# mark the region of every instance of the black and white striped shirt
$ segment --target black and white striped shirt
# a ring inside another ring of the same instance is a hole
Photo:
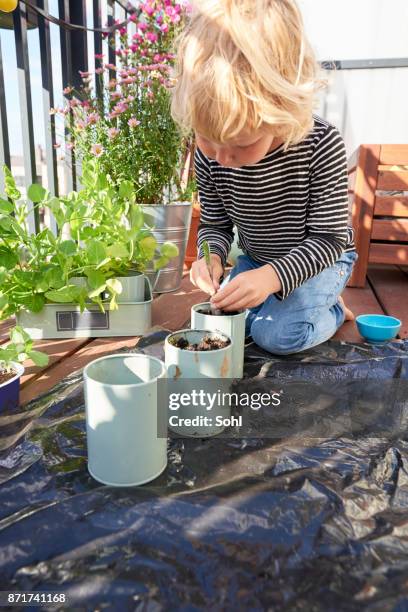
[[[268,154],[255,165],[238,168],[223,167],[214,160],[208,158],[197,148],[195,156],[195,170],[201,206],[201,218],[198,235],[199,258],[203,255],[200,246],[204,240],[208,240],[211,252],[219,254],[225,264],[234,236],[233,227],[237,227],[239,247],[258,263],[270,263],[276,271],[282,284],[282,291],[274,295],[279,299],[284,299],[296,288],[337,261],[344,251],[354,251],[353,230],[348,224],[348,187],[346,154],[344,142],[337,128],[318,117],[314,117],[314,126],[309,134],[300,144],[292,146],[284,153],[282,145]]]

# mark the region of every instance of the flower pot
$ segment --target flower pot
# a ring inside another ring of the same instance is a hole
[[[104,303],[105,313],[101,312],[97,305],[89,305],[88,309],[81,313],[79,305],[75,304],[46,304],[38,314],[26,311],[20,311],[17,316],[17,323],[26,329],[26,330],[34,340],[44,339],[131,336],[143,335],[151,326],[151,319],[152,293],[148,278],[144,277],[145,290],[144,301],[120,303],[118,310],[109,311],[109,302]]]
[[[7,411],[18,408],[19,404],[20,379],[24,372],[24,367],[18,363],[12,363],[12,367],[16,374],[14,377],[0,384],[0,409]]]
[[[243,374],[245,334],[245,311],[236,314],[226,315],[220,315],[204,314],[198,311],[203,310],[210,310],[210,302],[202,303],[192,306],[191,311],[191,327],[194,329],[202,329],[215,332],[218,331],[223,333],[231,338],[233,343],[232,348],[232,378],[242,378]]]
[[[117,280],[122,284],[122,293],[117,296],[117,303],[140,302],[144,300],[145,286],[145,278],[144,274],[138,271],[130,272],[129,275],[121,277],[117,277]],[[89,292],[90,288],[86,277],[73,277],[68,281],[72,284],[82,287],[85,287]],[[107,291],[103,293],[103,299],[109,299],[110,293]]]
[[[163,362],[154,357],[140,354],[118,354],[97,359],[86,366],[84,370],[84,382],[88,455],[88,469],[92,477],[104,484],[115,486],[137,486],[153,480],[163,472],[167,464],[167,439],[157,437],[157,391],[158,379],[166,377],[166,369]]]
[[[184,262],[188,269],[190,269],[193,263],[197,258],[197,243],[198,231],[200,220],[200,205],[199,201],[195,199],[192,205],[192,215],[189,235],[186,250],[185,262]]]
[[[198,343],[205,336],[230,340],[225,334],[203,330],[193,330],[185,329],[170,334],[165,341],[165,361],[168,373],[168,380],[169,394],[191,394],[195,391],[204,390],[209,393],[228,392],[231,378],[232,378],[232,342],[227,346],[218,350],[202,351],[192,351],[179,348],[171,344],[171,340],[185,339],[191,343]],[[225,429],[225,425],[217,425],[217,418],[226,419],[230,417],[231,413],[230,406],[216,402],[210,411],[201,405],[181,405],[177,411],[177,422],[172,424],[171,417],[175,416],[169,407],[169,429],[183,436],[194,437],[208,437],[219,434]],[[211,421],[190,425],[185,423],[186,419],[198,420],[206,415]]]
[[[159,293],[175,291],[180,287],[183,273],[183,267],[186,247],[190,229],[192,209],[192,204],[189,200],[184,202],[176,202],[166,205],[162,204],[150,205],[144,205],[143,210],[146,215],[151,217],[152,226],[154,224],[153,234],[159,245],[169,240],[178,246],[179,252],[178,256],[170,260],[167,266],[160,270],[156,281],[153,287],[153,291]],[[155,273],[152,268],[149,266],[145,272],[149,277]]]

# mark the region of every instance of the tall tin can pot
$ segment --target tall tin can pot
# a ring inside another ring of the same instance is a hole
[[[148,205],[143,205],[143,211],[149,225],[153,225],[153,234],[159,245],[167,241],[170,241],[177,245],[179,252],[177,257],[171,259],[167,265],[160,270],[155,283],[153,280],[154,271],[148,267],[145,274],[151,278],[154,292],[159,293],[169,292],[177,290],[180,286],[182,278],[185,255],[190,229],[192,210],[192,201],[183,201],[181,202],[173,202],[166,205],[162,204]]]
[[[169,397],[189,396],[192,402],[178,405],[177,414],[173,413],[169,402],[169,429],[183,436],[194,437],[209,437],[221,433],[225,428],[226,424],[218,424],[231,416],[231,405],[222,401],[221,395],[229,391],[232,375],[232,353],[233,343],[229,337],[219,332],[209,332],[205,330],[196,330],[184,329],[170,334],[165,341],[165,361],[168,373],[168,385]],[[205,351],[193,351],[176,347],[171,343],[181,338],[192,344],[198,344],[205,336],[228,341],[228,345],[220,349]],[[199,395],[200,391],[216,395],[218,399],[210,409],[201,400],[197,405],[193,403],[194,392]],[[201,417],[207,417],[207,421],[203,421]],[[192,423],[188,425],[187,421],[191,419]]]
[[[191,309],[191,327],[194,329],[204,329],[210,331],[219,331],[229,336],[232,340],[232,378],[242,378],[243,374],[245,334],[245,311],[236,314],[226,315],[219,315],[205,314],[199,311],[210,312],[211,306],[209,302],[194,305]]]
[[[138,486],[153,480],[163,472],[167,464],[167,439],[158,437],[157,425],[158,421],[157,385],[160,379],[166,378],[166,369],[164,363],[155,357],[139,354],[117,354],[97,359],[86,366],[84,370],[84,380],[88,453],[88,469],[92,477],[104,484],[115,486]]]

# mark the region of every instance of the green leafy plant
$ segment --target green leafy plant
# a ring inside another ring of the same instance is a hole
[[[42,367],[47,366],[49,359],[47,354],[32,349],[34,344],[32,340],[22,327],[16,326],[10,333],[10,343],[4,348],[0,348],[0,372],[11,372],[13,369],[13,363],[22,363],[28,359],[31,359],[37,366]]]
[[[159,247],[150,227],[146,224],[142,208],[137,204],[133,184],[125,179],[114,185],[99,166],[98,159],[84,161],[81,181],[84,188],[60,198],[52,197],[41,185],[30,185],[27,194],[34,207],[39,207],[53,214],[57,224],[57,236],[48,228],[43,229],[37,234],[30,234],[27,223],[28,211],[27,203],[20,201],[21,195],[8,168],[4,167],[6,199],[0,199],[0,319],[8,318],[23,309],[33,312],[40,312],[46,303],[76,303],[83,311],[90,302],[96,304],[104,311],[107,297],[110,311],[117,309],[117,296],[123,291],[118,277],[144,271],[151,260],[156,271],[179,253],[174,243],[166,242]]]

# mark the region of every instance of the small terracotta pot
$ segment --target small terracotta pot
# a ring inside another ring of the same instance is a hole
[[[187,245],[186,250],[186,254],[184,264],[189,270],[191,268],[192,264],[197,258],[197,239],[198,231],[200,220],[200,204],[197,198],[195,197],[192,204],[192,215],[189,236]]]

